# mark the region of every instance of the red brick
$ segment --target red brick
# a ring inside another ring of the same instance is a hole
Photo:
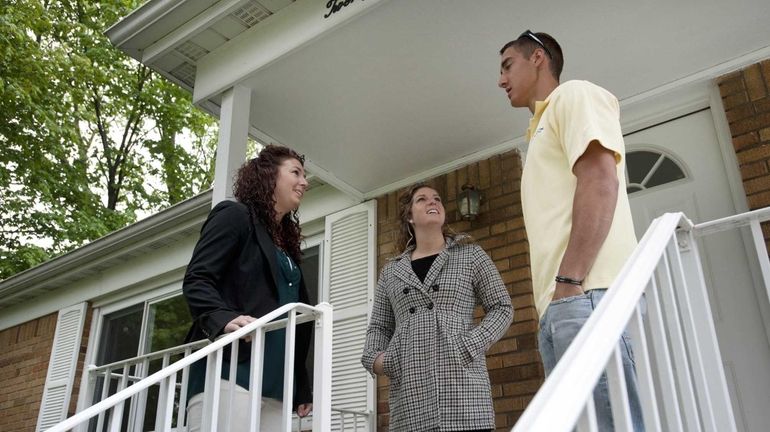
[[[726,109],[731,109],[742,104],[748,103],[748,97],[746,92],[740,92],[742,93],[737,93],[723,98],[723,104]]]
[[[770,145],[766,144],[760,146],[743,151],[737,153],[738,160],[741,165],[744,164],[770,158]]]
[[[762,160],[757,162],[752,163],[743,165],[740,168],[742,177],[745,181],[756,177],[762,175],[768,174],[768,167],[766,161]]]
[[[770,191],[765,191],[767,192],[763,192],[747,196],[749,207],[751,209],[757,209],[761,208],[766,207],[770,204]]]
[[[762,76],[762,73],[759,64],[754,64],[744,70],[744,79],[746,87],[750,100],[756,100],[765,97],[767,94],[767,89],[766,84]]]
[[[739,151],[755,145],[759,143],[759,135],[755,132],[750,132],[739,136],[733,137],[732,142],[734,147],[736,151]]]
[[[726,116],[729,123],[730,123],[750,117],[755,114],[753,105],[749,103],[741,105],[726,111]]]
[[[770,176],[763,176],[744,182],[744,188],[746,193],[750,195],[759,192],[770,190]]]
[[[738,93],[745,92],[745,86],[742,74],[737,73],[730,76],[726,79],[722,79],[718,85],[722,98]]]

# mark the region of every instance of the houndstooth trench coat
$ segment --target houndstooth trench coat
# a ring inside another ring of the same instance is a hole
[[[446,247],[436,258],[422,283],[411,268],[410,249],[386,265],[380,274],[361,363],[371,374],[374,360],[384,350],[384,372],[390,379],[389,401],[390,411],[389,430],[393,432],[450,431],[481,429],[494,429],[494,415],[489,378],[486,366],[485,351],[507,331],[512,319],[513,311],[509,295],[494,264],[481,247],[449,239]],[[473,311],[479,301],[487,314],[478,326],[474,326]]]

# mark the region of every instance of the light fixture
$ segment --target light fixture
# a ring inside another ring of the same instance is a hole
[[[468,220],[473,220],[478,216],[480,207],[481,195],[474,185],[470,184],[466,184],[462,186],[457,198],[457,204],[459,212],[463,219]]]

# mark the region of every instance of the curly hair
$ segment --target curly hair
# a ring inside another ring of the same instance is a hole
[[[293,210],[284,215],[279,224],[275,220],[276,214],[274,193],[280,165],[287,159],[297,159],[304,167],[304,157],[290,148],[270,144],[264,147],[256,157],[246,162],[239,168],[233,188],[235,198],[248,207],[251,218],[253,224],[259,223],[264,226],[276,246],[286,251],[296,262],[300,264],[302,254],[300,244],[302,240],[297,209]]]
[[[429,183],[421,182],[411,186],[400,195],[398,201],[399,227],[399,231],[396,242],[397,252],[401,253],[407,250],[407,248],[415,244],[414,231],[409,221],[412,217],[411,212],[413,198],[417,191],[423,188],[430,188],[436,190],[436,188]],[[458,234],[448,226],[445,220],[442,230],[445,238],[454,238]]]

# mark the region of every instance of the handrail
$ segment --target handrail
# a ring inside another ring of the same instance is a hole
[[[731,216],[702,223],[695,225],[693,229],[695,234],[700,237],[714,233],[744,226],[750,225],[753,221],[762,222],[770,220],[770,206],[736,215]]]
[[[665,251],[667,239],[674,235],[680,220],[687,220],[683,213],[667,213],[653,222],[597,307],[515,425],[511,432],[546,431],[568,431],[574,426],[594,388],[628,321],[634,311],[657,264]],[[601,328],[606,332],[602,338],[591,337],[595,330]],[[570,366],[579,368],[582,373],[570,373]],[[623,286],[623,296],[619,294],[619,286]]]
[[[253,332],[292,310],[303,314],[295,318],[295,325],[314,320],[314,313],[322,314],[326,308],[331,306],[327,303],[322,303],[315,307],[300,303],[289,303],[265,315],[234,332],[227,334],[188,356],[158,371],[136,383],[65,420],[45,432],[62,432],[67,431],[89,420],[100,413],[121,403],[154,385],[158,384],[183,369]]]
[[[173,347],[149,353],[103,365],[97,366],[93,365],[89,365],[87,369],[89,373],[99,373],[107,370],[119,368],[127,364],[139,363],[145,360],[154,360],[163,358],[167,354],[176,354],[184,352],[188,348],[193,349],[206,346],[211,342],[205,339]]]

